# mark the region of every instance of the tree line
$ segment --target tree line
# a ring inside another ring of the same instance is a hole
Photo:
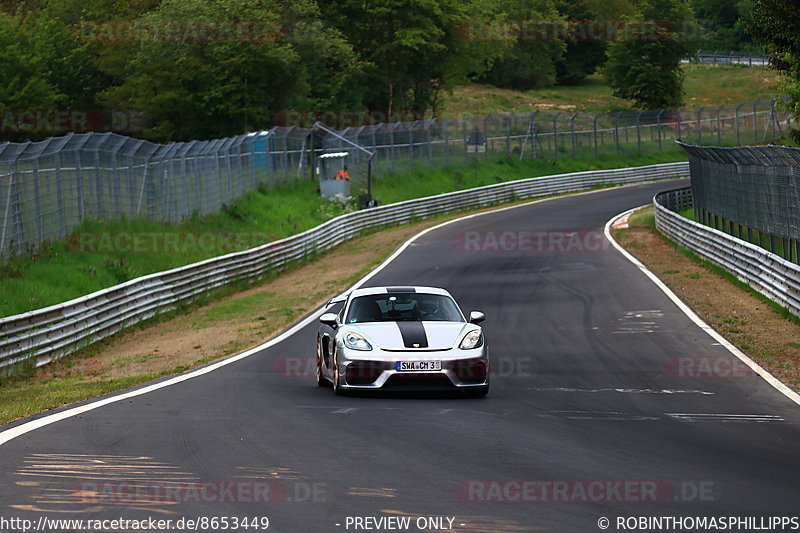
[[[4,0],[0,6],[0,104],[3,140],[41,139],[59,128],[58,114],[48,115],[49,110],[79,110],[63,120],[72,126],[77,121],[88,129],[110,129],[157,141],[203,139],[233,135],[278,124],[291,112],[370,110],[385,121],[395,116],[437,116],[442,93],[471,80],[517,90],[579,83],[601,68],[617,96],[629,99],[642,109],[681,105],[683,94],[679,61],[706,39],[747,39],[724,33],[733,3],[736,17],[747,10],[746,1],[711,0]],[[706,17],[697,24],[696,10]]]

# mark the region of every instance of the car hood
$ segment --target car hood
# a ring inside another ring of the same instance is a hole
[[[452,348],[458,344],[469,330],[478,328],[472,324],[461,322],[420,321],[399,321],[397,322],[385,322],[363,323],[356,325],[347,325],[354,331],[360,332],[374,345],[383,350],[443,350]]]

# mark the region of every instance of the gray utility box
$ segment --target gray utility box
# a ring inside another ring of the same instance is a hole
[[[336,152],[321,155],[317,159],[317,170],[320,186],[320,193],[323,198],[328,200],[337,199],[346,200],[351,196],[350,191],[350,180],[344,179],[336,179],[337,174],[341,171],[347,171],[347,160],[348,152]]]

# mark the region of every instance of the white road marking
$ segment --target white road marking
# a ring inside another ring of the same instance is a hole
[[[754,422],[758,423],[771,422],[782,422],[786,420],[779,415],[748,414],[732,414],[710,413],[697,413],[693,414],[685,413],[665,413],[671,417],[682,421],[691,422],[705,421],[720,422]]]
[[[22,435],[49,425],[93,410],[98,408],[142,395],[201,376],[258,353],[281,342],[315,321],[326,310],[324,305],[274,338],[260,345],[239,354],[177,376],[98,400],[90,400],[85,404],[47,415],[22,423],[0,432],[0,446]],[[449,220],[426,229],[409,238],[405,243],[379,265],[354,284],[346,293],[361,286],[385,268],[418,239],[430,232],[454,223],[486,215],[564,198],[562,196],[537,199],[522,203],[464,216]],[[570,197],[598,194],[608,192],[608,188],[569,194]],[[644,183],[637,183],[616,188],[640,186]]]
[[[643,264],[615,241],[611,235],[610,228],[613,222],[621,216],[629,215],[637,210],[650,204],[627,211],[613,218],[606,223],[604,230],[605,236],[619,252],[636,266],[679,307],[681,311],[699,327],[771,385],[785,396],[798,405],[800,405],[800,395],[788,387],[738,349],[703,320],[683,302],[680,298]]]
[[[529,387],[525,390],[532,390],[544,392],[568,392],[591,393],[612,392],[630,394],[689,394],[714,395],[714,392],[699,390],[663,389],[637,389],[615,388],[586,389],[561,387],[553,388]]]

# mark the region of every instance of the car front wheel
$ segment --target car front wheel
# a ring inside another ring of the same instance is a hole
[[[316,377],[317,383],[319,387],[323,387],[327,386],[328,382],[323,375],[322,368],[322,353],[321,340],[320,338],[317,339],[316,368]]]

